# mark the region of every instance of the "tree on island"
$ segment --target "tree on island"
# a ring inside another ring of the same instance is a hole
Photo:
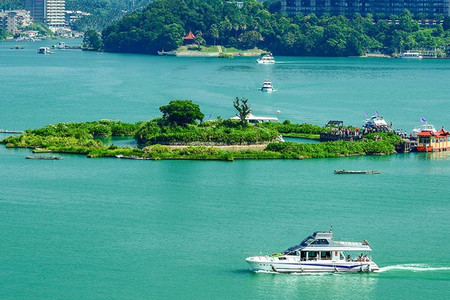
[[[159,108],[163,115],[163,119],[171,125],[185,126],[189,124],[195,124],[197,120],[201,122],[203,121],[204,115],[201,111],[199,105],[195,104],[190,100],[174,100],[170,101],[168,105],[162,106]]]
[[[236,97],[235,101],[233,103],[234,106],[238,112],[236,115],[238,116],[242,125],[246,125],[247,123],[246,117],[251,113],[251,109],[252,109],[247,103],[248,99],[245,98],[239,99],[239,97]]]
[[[102,47],[102,41],[97,31],[90,29],[91,30],[87,30],[84,34],[83,43],[83,48],[87,50],[97,51],[101,49]]]

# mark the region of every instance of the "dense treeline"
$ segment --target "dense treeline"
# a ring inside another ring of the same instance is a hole
[[[400,16],[388,16],[397,21],[390,24],[386,20],[375,18],[370,14],[365,17],[356,14],[351,20],[343,16],[324,15],[319,18],[313,14],[304,16],[300,14],[291,19],[281,14],[277,5],[270,2],[260,3],[255,0],[244,0],[244,6],[240,8],[223,0],[156,0],[143,11],[126,15],[123,19],[102,31],[105,51],[155,54],[159,50],[172,50],[181,45],[183,36],[190,30],[210,44],[217,44],[244,49],[259,47],[280,55],[331,56],[344,56],[361,55],[368,51],[377,51],[390,54],[418,47],[432,49],[450,44],[450,21],[447,16],[443,25],[438,25],[433,28],[420,28],[418,23],[408,11],[404,11]]]

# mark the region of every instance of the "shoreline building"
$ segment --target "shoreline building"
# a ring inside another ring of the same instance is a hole
[[[6,11],[0,12],[0,28],[2,28],[9,32],[14,33],[18,32],[19,28],[19,26],[23,25],[27,26],[26,25],[30,24],[30,15],[28,11],[24,10],[10,10]]]
[[[30,15],[34,22],[38,22],[45,23],[51,28],[57,28],[65,26],[65,0],[26,0],[25,7],[26,5],[26,10],[30,11]]]
[[[450,0],[281,0],[282,11],[288,15],[291,16],[301,13],[305,15],[313,13],[320,16],[326,13],[333,15],[338,15],[342,14],[348,17],[352,17],[356,13],[366,16],[368,13],[373,14],[382,14],[387,17],[392,14],[399,15],[406,9],[410,11],[416,17],[421,14],[428,18],[434,18],[439,15],[450,16]]]

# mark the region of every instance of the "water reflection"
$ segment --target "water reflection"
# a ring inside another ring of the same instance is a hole
[[[379,279],[377,274],[351,274],[334,273],[330,274],[254,274],[254,282],[255,292],[262,297],[268,294],[272,294],[272,287],[277,290],[278,298],[287,298],[293,295],[308,295],[308,298],[319,297],[326,295],[339,295],[340,298],[352,298],[357,294],[360,298],[365,298],[374,293]]]

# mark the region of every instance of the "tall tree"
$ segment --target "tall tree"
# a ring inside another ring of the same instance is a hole
[[[169,104],[165,106],[161,106],[159,109],[163,114],[163,119],[167,121],[171,125],[185,126],[189,124],[194,124],[197,120],[201,122],[203,121],[204,115],[201,111],[199,105],[195,104],[190,100],[174,100],[169,102]]]
[[[240,99],[239,97],[236,97],[235,102],[234,100],[233,104],[235,108],[238,111],[237,116],[239,117],[241,125],[246,125],[247,123],[246,117],[251,113],[251,109],[252,109],[247,103],[248,99],[244,98]]]

